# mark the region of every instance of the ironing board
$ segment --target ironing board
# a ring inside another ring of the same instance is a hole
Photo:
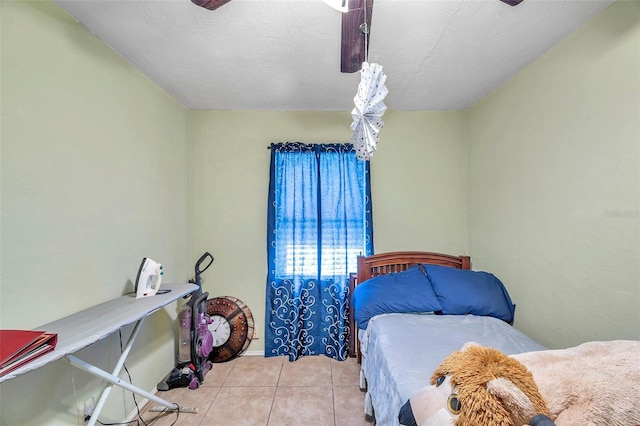
[[[123,296],[42,326],[35,329],[58,334],[58,342],[54,350],[32,361],[0,378],[0,383],[20,375],[34,370],[49,363],[66,357],[72,366],[103,379],[109,383],[104,389],[91,417],[87,424],[91,426],[95,424],[113,386],[115,385],[149,399],[170,409],[179,409],[178,405],[167,401],[124,381],[118,377],[121,370],[145,319],[166,305],[190,294],[198,288],[195,284],[162,284],[157,295],[137,299],[134,295]],[[76,357],[73,353],[103,339],[123,327],[135,322],[134,328],[113,371],[109,373]]]

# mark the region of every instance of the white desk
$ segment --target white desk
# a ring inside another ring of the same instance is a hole
[[[167,293],[138,299],[133,295],[124,296],[101,304],[37,328],[35,329],[58,334],[58,341],[55,350],[38,358],[0,378],[0,383],[31,371],[56,360],[66,357],[73,366],[103,379],[109,383],[103,391],[88,425],[95,424],[113,385],[118,386],[147,398],[171,409],[179,408],[176,403],[171,403],[120,379],[118,376],[146,317],[157,311],[166,305],[192,293],[198,287],[193,284],[162,284],[160,291],[171,290]],[[72,354],[106,337],[123,327],[134,322],[136,323],[133,331],[112,373],[107,372],[79,359]]]

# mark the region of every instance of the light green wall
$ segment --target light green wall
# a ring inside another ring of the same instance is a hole
[[[263,350],[266,219],[265,211],[270,141],[337,142],[349,140],[349,112],[189,112],[50,2],[0,2],[1,58],[1,215],[0,328],[32,328],[130,291],[142,255],[166,264],[166,281],[182,281],[192,276],[193,261],[207,249],[217,261],[204,275],[204,287],[212,296],[233,295],[246,301],[254,313],[261,337],[251,344],[250,351]],[[474,268],[491,270],[504,280],[518,306],[515,324],[546,345],[561,346],[599,338],[639,337],[640,227],[638,12],[638,2],[619,2],[468,112],[386,112],[379,148],[372,161],[375,251],[424,250],[472,254]],[[97,393],[98,383],[61,361],[0,385],[0,424],[75,424],[72,378],[80,401]],[[174,306],[154,315],[139,338],[128,363],[135,384],[150,391],[175,362]],[[109,369],[120,352],[117,334],[77,354]],[[133,409],[129,392],[113,391],[103,420],[120,420]]]
[[[470,208],[469,221],[470,248],[475,267],[492,271],[502,278],[517,303],[516,325],[543,344],[553,347],[566,347],[586,341],[622,338],[640,339],[640,2],[618,1],[472,109],[469,113]]]
[[[468,193],[467,128],[465,112],[389,112],[384,115],[385,126],[381,132],[381,142],[371,164],[375,252],[382,252],[400,250],[425,250],[456,254],[467,253],[467,207]]]
[[[33,328],[131,291],[140,261],[145,255],[165,264],[166,282],[185,282],[191,273],[187,234],[188,182],[187,162],[188,112],[149,80],[51,2],[2,1],[1,6],[1,121],[1,247],[0,328]],[[96,396],[99,383],[62,360],[36,371],[1,384],[0,425],[77,424],[72,383],[74,379],[80,405],[88,395]],[[146,324],[127,363],[135,384],[150,391],[173,365],[175,304],[154,315]],[[118,333],[80,353],[79,357],[111,369],[119,352]],[[122,420],[133,408],[130,393],[114,391],[101,420]],[[127,328],[123,334],[126,339],[131,329]]]
[[[194,254],[210,251],[217,260],[204,275],[204,288],[213,296],[232,295],[244,301],[252,311],[259,329],[259,339],[252,342],[249,351],[264,350],[264,300],[266,272],[266,210],[270,151],[266,148],[271,142],[298,141],[310,143],[349,141],[351,118],[349,112],[262,112],[216,111],[212,112],[192,112],[191,117],[190,183],[193,195],[190,204],[190,229]],[[389,112],[384,116],[385,126],[381,133],[381,141],[371,164],[371,172],[374,221],[374,242],[376,251],[405,250],[430,250],[461,254],[466,252],[467,138],[464,112]]]

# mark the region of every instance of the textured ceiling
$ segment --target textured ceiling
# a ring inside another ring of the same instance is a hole
[[[53,0],[63,9],[189,109],[198,110],[351,110],[360,77],[359,73],[345,74],[340,72],[341,14],[320,0],[234,0],[214,11],[204,9],[187,0]],[[390,110],[466,110],[611,4],[614,0],[525,0],[515,8],[497,0],[375,0],[369,48],[369,61],[381,64],[387,77],[388,95],[385,102]]]

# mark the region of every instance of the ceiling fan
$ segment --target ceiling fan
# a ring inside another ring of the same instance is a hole
[[[347,73],[359,72],[366,57],[365,50],[367,51],[370,34],[370,25],[374,0],[342,0],[341,8],[346,8],[347,12],[343,13],[342,20],[341,64],[341,72]],[[524,0],[499,0],[513,7],[519,4]]]
[[[232,0],[192,0],[193,3],[201,7],[205,8],[209,10],[214,10],[227,3]]]
[[[347,11],[342,14],[341,68],[341,72],[346,73],[353,73],[361,70],[362,64],[365,60],[369,41],[372,12],[374,0],[341,0],[340,8]],[[222,6],[232,0],[190,0],[195,4],[199,6],[210,10],[214,10]],[[519,4],[524,0],[499,0],[513,7]]]

